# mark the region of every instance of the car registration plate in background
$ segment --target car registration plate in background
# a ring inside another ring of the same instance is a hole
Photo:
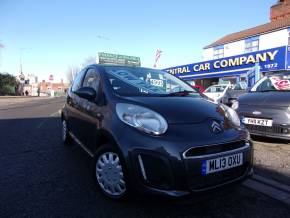
[[[252,125],[267,126],[271,127],[273,123],[273,120],[265,119],[249,118],[245,117],[244,119],[243,117],[243,123]]]
[[[208,160],[204,160],[202,163],[202,175],[204,175],[221,171],[239,166],[243,164],[243,153],[237,153],[239,154],[234,154],[227,156],[221,157],[214,159]]]

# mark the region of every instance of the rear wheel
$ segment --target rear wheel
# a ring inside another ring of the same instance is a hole
[[[111,145],[103,145],[97,152],[94,159],[94,171],[95,181],[97,186],[104,195],[112,199],[123,200],[128,196],[128,191],[125,172],[126,173],[124,162],[122,157],[120,153]]]
[[[67,127],[67,122],[64,118],[62,121],[62,138],[63,144],[67,145],[71,143],[72,139],[70,135],[69,134],[68,125]]]

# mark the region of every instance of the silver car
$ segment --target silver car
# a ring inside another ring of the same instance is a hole
[[[249,92],[239,97],[237,102],[232,105],[232,108],[236,110],[240,116],[242,123],[244,123],[252,135],[258,135],[263,136],[283,139],[290,140],[290,70],[285,72],[275,73],[266,76],[257,82]]]

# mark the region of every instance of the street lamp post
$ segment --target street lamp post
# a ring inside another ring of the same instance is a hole
[[[24,50],[29,50],[32,48],[22,48],[18,49],[20,50],[20,59],[19,57],[20,61],[20,74],[24,74],[23,73],[22,58],[23,60],[22,55]]]
[[[20,85],[19,91],[21,94],[22,96],[23,94],[24,88],[25,78],[23,74],[23,71],[22,60],[23,62],[22,58],[23,60],[22,56],[22,52],[25,50],[29,50],[32,48],[21,48],[19,49],[20,51],[19,58],[20,64],[20,68],[19,72],[20,70],[19,74],[20,72],[20,77],[24,77],[24,83],[21,82]]]

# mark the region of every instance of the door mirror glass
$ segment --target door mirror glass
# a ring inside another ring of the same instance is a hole
[[[88,100],[94,100],[96,97],[96,92],[93,88],[89,87],[83,87],[79,88],[76,92],[75,90],[75,94],[82,98],[84,98]]]

